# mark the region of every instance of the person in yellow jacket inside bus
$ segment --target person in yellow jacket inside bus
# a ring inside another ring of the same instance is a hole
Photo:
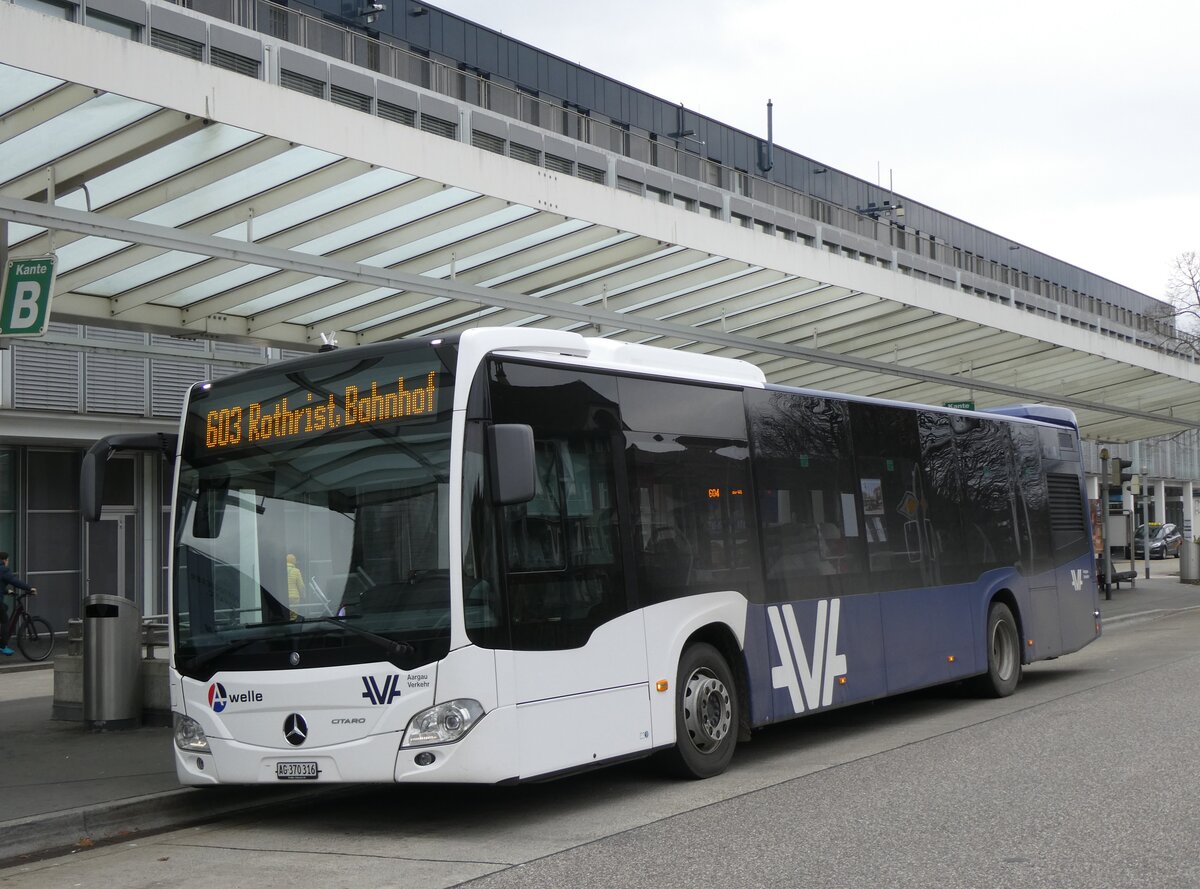
[[[291,608],[291,619],[296,619],[295,607],[300,601],[305,587],[305,583],[303,575],[297,564],[297,560],[294,554],[289,553],[286,558],[287,564],[288,597]]]

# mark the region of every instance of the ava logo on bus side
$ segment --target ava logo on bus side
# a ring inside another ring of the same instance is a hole
[[[837,651],[839,633],[840,599],[817,601],[817,611],[810,656],[798,627],[793,606],[789,604],[768,607],[767,614],[781,663],[772,667],[771,675],[773,689],[787,689],[794,712],[798,714],[832,704],[834,686],[838,678],[847,675],[847,657]]]

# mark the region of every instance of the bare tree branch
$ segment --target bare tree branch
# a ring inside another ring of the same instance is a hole
[[[1150,319],[1154,330],[1159,335],[1161,345],[1193,356],[1200,356],[1200,253],[1188,250],[1177,257],[1166,288],[1166,297],[1168,302],[1159,315]]]

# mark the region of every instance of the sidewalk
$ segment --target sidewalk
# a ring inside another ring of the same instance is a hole
[[[330,792],[333,787],[251,787],[181,788],[175,778],[170,727],[145,727],[131,731],[100,733],[88,731],[82,723],[51,720],[53,673],[49,664],[30,664],[17,654],[0,662],[0,805],[7,820],[0,822],[0,867],[31,858],[145,833],[172,829],[259,807],[284,805],[295,798]],[[1144,564],[1139,562],[1136,587],[1114,590],[1112,600],[1099,599],[1103,620],[1108,631],[1119,632],[1121,626],[1200,606],[1200,586],[1179,583],[1179,562],[1152,562],[1152,579],[1143,580]]]

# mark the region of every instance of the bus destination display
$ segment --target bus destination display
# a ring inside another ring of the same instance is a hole
[[[291,404],[286,396],[272,402],[258,401],[211,410],[206,415],[205,446],[207,450],[227,448],[274,439],[288,439],[326,430],[359,425],[364,426],[436,414],[437,390],[437,374],[430,370],[419,388],[408,388],[404,375],[384,384],[372,380],[368,386],[346,385],[340,403],[333,392],[320,400],[310,391],[301,407]]]

